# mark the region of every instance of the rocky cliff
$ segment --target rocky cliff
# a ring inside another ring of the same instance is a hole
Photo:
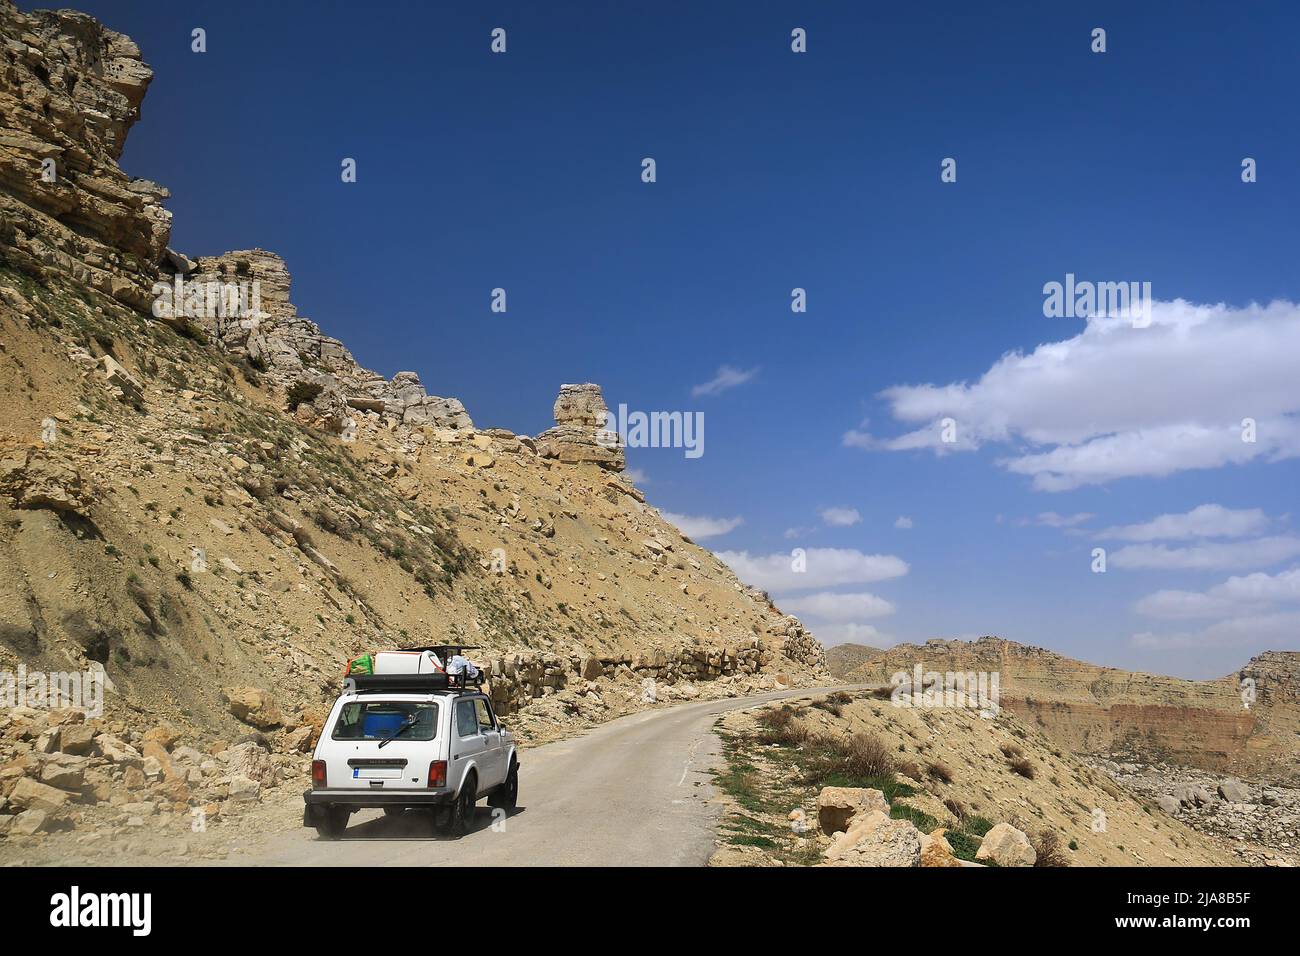
[[[166,190],[125,175],[116,162],[152,75],[133,43],[83,15],[64,11],[24,14],[0,0],[0,400],[6,409],[0,429],[0,671],[95,672],[107,675],[106,714],[66,734],[78,750],[60,751],[65,721],[23,711],[0,722],[0,815],[21,778],[77,780],[74,800],[49,812],[65,823],[135,786],[169,812],[281,782],[300,784],[298,764],[241,758],[239,773],[197,758],[172,774],[163,758],[176,747],[213,747],[254,727],[279,755],[307,750],[348,656],[376,648],[447,641],[470,643],[491,672],[493,697],[525,736],[539,738],[677,697],[736,693],[824,676],[821,646],[708,552],[682,536],[622,473],[622,452],[595,437],[596,411],[605,405],[596,385],[564,386],[556,405],[557,428],[539,440],[476,425],[458,400],[430,395],[413,371],[387,378],[363,368],[342,343],[296,312],[286,263],[263,249],[195,257],[170,249]],[[154,764],[142,757],[146,731],[161,723],[173,728],[154,735]]]
[[[1211,681],[1194,681],[1102,667],[1066,658],[1047,650],[987,636],[973,642],[933,640],[922,645],[904,644],[892,647],[848,673],[846,680],[888,682],[893,674],[920,666],[927,672],[999,672],[1001,705],[1041,727],[1062,745],[1086,753],[1130,753],[1216,770],[1226,770],[1282,783],[1300,779],[1300,695],[1300,653],[1270,651],[1250,661],[1239,673]],[[1255,695],[1242,697],[1248,685]]]

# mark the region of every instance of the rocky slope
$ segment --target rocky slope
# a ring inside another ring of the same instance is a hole
[[[1042,729],[1006,710],[989,719],[970,709],[904,708],[872,693],[840,693],[724,715],[719,722],[728,764],[718,778],[725,810],[714,865],[957,866],[961,864],[1115,866],[1209,866],[1242,862],[1225,842],[1198,832],[1162,809],[1153,797],[1139,798],[1049,738]]]
[[[826,651],[828,672],[837,679],[845,679],[858,668],[879,657],[885,652],[880,649],[853,643],[845,643],[830,646]]]
[[[989,636],[972,642],[933,640],[923,645],[898,644],[848,673],[846,680],[888,682],[897,671],[911,673],[918,664],[925,672],[999,672],[1001,705],[1043,729],[1060,745],[1083,753],[1132,755],[1235,774],[1266,782],[1293,783],[1300,779],[1300,652],[1266,652],[1251,660],[1239,673],[1211,681],[1193,681],[1090,665],[1041,649]]]
[[[286,263],[262,249],[193,258],[170,249],[165,189],[123,174],[116,162],[152,76],[132,41],[68,11],[25,13],[0,0],[0,404],[0,671],[103,672],[110,687],[102,719],[13,710],[0,725],[0,822],[0,833],[30,809],[22,829],[31,833],[77,821],[99,805],[123,820],[140,819],[141,803],[172,814],[297,777],[298,763],[243,753],[222,760],[231,740],[256,727],[255,748],[286,754],[307,751],[348,656],[388,646],[464,641],[490,670],[492,696],[525,735],[539,738],[677,695],[727,694],[816,676],[825,665],[821,647],[804,629],[667,522],[622,473],[622,450],[596,439],[593,424],[604,403],[596,385],[564,385],[555,409],[557,426],[537,440],[476,425],[459,401],[428,394],[414,372],[378,376],[293,307]],[[32,789],[25,779],[72,796],[64,802]]]

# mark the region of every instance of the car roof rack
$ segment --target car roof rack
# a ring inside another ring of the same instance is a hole
[[[375,693],[428,693],[446,691],[461,693],[481,689],[483,678],[481,672],[477,677],[469,677],[464,674],[429,673],[423,674],[392,674],[376,675],[356,674],[345,678],[345,690],[351,690],[358,694]]]
[[[453,654],[458,654],[465,650],[474,650],[481,649],[481,646],[475,645],[451,644],[444,644],[440,645],[429,645],[416,647],[398,648],[398,652],[417,653],[431,651],[444,661]]]

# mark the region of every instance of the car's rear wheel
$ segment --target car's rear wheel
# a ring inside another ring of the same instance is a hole
[[[457,837],[463,836],[469,833],[472,827],[476,811],[477,795],[477,778],[471,771],[466,777],[451,809],[449,816],[447,829],[450,835]]]
[[[518,796],[518,763],[512,760],[506,781],[489,798],[489,806],[513,811],[517,806]]]
[[[315,827],[320,837],[329,840],[339,839],[345,831],[350,814],[349,810],[344,807],[328,807],[316,817]]]

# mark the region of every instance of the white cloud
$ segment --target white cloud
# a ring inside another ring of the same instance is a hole
[[[636,486],[642,486],[648,484],[650,480],[644,471],[638,468],[628,468],[623,473],[624,477]]]
[[[1108,564],[1118,568],[1152,570],[1201,570],[1257,568],[1274,564],[1300,555],[1300,538],[1288,535],[1221,543],[1203,543],[1181,548],[1172,548],[1166,545],[1142,544],[1126,546],[1108,555]]]
[[[891,615],[895,612],[895,606],[890,602],[871,593],[849,593],[820,592],[799,597],[784,598],[781,602],[781,610],[798,615],[806,615],[823,620],[845,622]]]
[[[871,624],[850,622],[820,625],[812,630],[816,638],[826,646],[848,643],[864,644],[878,648],[884,648],[896,643],[894,638],[882,632]]]
[[[1135,646],[1160,650],[1180,650],[1213,647],[1226,647],[1247,645],[1281,647],[1293,646],[1296,634],[1300,629],[1300,612],[1285,612],[1252,616],[1236,617],[1214,623],[1200,630],[1160,633],[1148,631],[1134,634],[1130,640]]]
[[[691,516],[666,512],[660,512],[663,518],[676,526],[688,537],[697,541],[726,534],[743,524],[743,517],[719,518],[704,516]]]
[[[746,370],[742,370],[728,365],[723,365],[718,370],[714,378],[704,383],[694,386],[691,391],[693,397],[715,395],[744,384],[752,380],[760,372],[758,367]]]
[[[902,576],[909,570],[908,564],[897,556],[863,553],[855,549],[811,548],[800,549],[805,570],[796,572],[797,556],[790,553],[777,553],[765,555],[752,555],[746,551],[720,551],[716,555],[734,570],[741,581],[769,592],[785,592],[874,582]]]
[[[1070,515],[1061,515],[1053,511],[1039,513],[1036,519],[1037,524],[1054,528],[1072,528],[1091,519],[1094,515],[1090,513],[1078,513]]]
[[[1175,540],[1197,538],[1240,537],[1264,531],[1270,521],[1261,509],[1232,510],[1217,504],[1204,504],[1185,513],[1161,515],[1145,523],[1111,527],[1096,533],[1097,538],[1136,541]]]
[[[830,507],[820,510],[820,516],[826,525],[834,527],[848,527],[861,522],[861,516],[857,509],[844,507]]]
[[[784,532],[784,539],[791,540],[810,535],[818,529],[799,526],[787,528]]]
[[[856,429],[845,434],[844,445],[885,450],[928,448],[937,452],[973,450],[988,442],[1029,446],[998,462],[1011,472],[1031,476],[1035,489],[1057,491],[1129,477],[1157,477],[1188,470],[1300,456],[1300,389],[1295,387],[1296,356],[1300,354],[1300,305],[1282,301],[1263,306],[1196,305],[1181,300],[1153,303],[1150,327],[1136,328],[1123,319],[1089,318],[1083,331],[1071,338],[1038,346],[1031,353],[1006,353],[975,382],[894,386],[881,393],[895,420],[915,429],[885,440]],[[939,423],[950,416],[956,423],[956,443],[942,443]],[[1242,421],[1249,417],[1256,423],[1255,442],[1242,441]]]
[[[1161,590],[1148,595],[1137,602],[1136,610],[1145,616],[1170,619],[1216,617],[1245,614],[1255,614],[1272,609],[1273,604],[1300,603],[1300,566],[1274,575],[1258,572],[1243,576],[1234,576],[1204,592],[1180,590]]]
[[[913,528],[913,521],[910,517],[904,516],[899,516],[894,523],[894,528],[904,530]]]

